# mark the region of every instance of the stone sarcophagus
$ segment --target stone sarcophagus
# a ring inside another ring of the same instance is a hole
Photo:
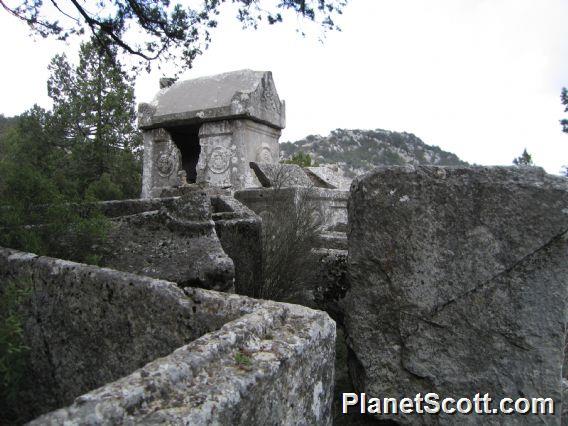
[[[207,183],[213,186],[235,190],[260,186],[249,166],[249,162],[277,163],[279,157],[278,140],[285,125],[285,104],[278,98],[271,72],[242,70],[212,76],[177,82],[161,89],[152,102],[139,104],[138,123],[144,135],[144,154],[142,198],[160,196],[162,190],[190,183]]]

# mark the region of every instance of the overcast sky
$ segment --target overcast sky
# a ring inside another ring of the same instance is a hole
[[[568,0],[351,0],[338,22],[344,31],[328,34],[322,44],[316,35],[303,38],[295,33],[296,19],[280,26],[243,31],[232,15],[222,19],[209,49],[182,78],[188,78],[246,68],[272,71],[280,97],[286,101],[287,125],[281,141],[296,140],[310,134],[327,134],[335,128],[387,129],[414,133],[425,142],[455,153],[465,161],[481,164],[509,164],[526,147],[537,164],[556,174],[568,161],[568,135],[561,132],[559,121],[565,115],[559,98],[561,88],[568,85]],[[21,113],[35,103],[50,107],[46,92],[47,64],[54,54],[65,50],[71,53],[75,48],[55,41],[33,40],[24,25],[0,10],[0,34],[2,38],[0,113],[11,115]],[[157,89],[160,73],[139,76],[136,87],[137,101],[150,101]]]

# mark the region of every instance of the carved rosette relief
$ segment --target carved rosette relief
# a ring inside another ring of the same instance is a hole
[[[176,165],[179,163],[179,157],[178,150],[172,145],[169,150],[160,154],[157,160],[157,164],[156,164],[158,172],[161,176],[166,178],[171,176],[177,169]]]
[[[231,153],[226,147],[218,146],[213,148],[210,154],[209,158],[208,167],[210,171],[216,174],[221,174],[226,172],[230,165]]]

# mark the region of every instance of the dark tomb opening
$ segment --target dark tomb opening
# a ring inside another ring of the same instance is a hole
[[[199,124],[167,128],[171,135],[172,139],[180,151],[182,159],[182,167],[186,173],[188,183],[196,183],[196,167],[198,162],[201,149],[199,142]]]

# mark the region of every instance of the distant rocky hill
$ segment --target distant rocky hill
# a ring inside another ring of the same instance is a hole
[[[354,177],[380,165],[428,164],[439,165],[467,165],[467,163],[459,159],[455,154],[445,151],[438,147],[425,144],[421,139],[412,134],[404,132],[397,132],[379,129],[373,130],[359,130],[335,129],[327,136],[311,135],[295,142],[285,142],[280,144],[280,159],[289,159],[297,152],[309,153],[313,160],[321,164],[337,163],[347,177]]]

